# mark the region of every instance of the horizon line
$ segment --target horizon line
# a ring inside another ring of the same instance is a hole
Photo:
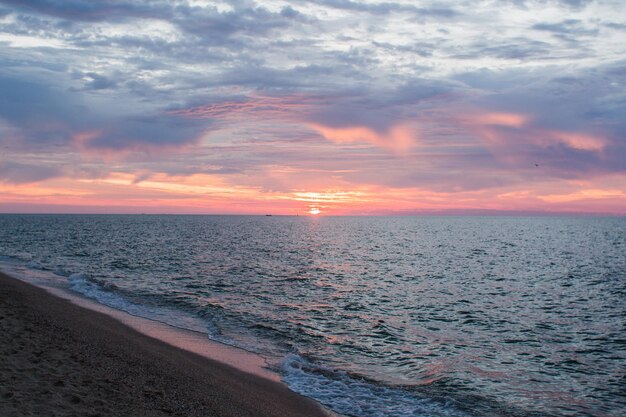
[[[596,212],[541,211],[492,210],[486,210],[478,209],[476,210],[463,210],[457,211],[453,210],[433,211],[403,213],[333,214],[324,214],[322,213],[314,215],[307,212],[300,214],[248,213],[175,213],[167,212],[157,213],[117,212],[113,213],[107,212],[39,212],[34,211],[18,212],[8,211],[6,212],[0,211],[0,215],[94,215],[117,216],[233,216],[266,217],[383,217],[626,217],[626,213]]]

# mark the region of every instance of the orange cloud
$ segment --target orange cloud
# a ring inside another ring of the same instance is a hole
[[[465,121],[472,123],[470,124],[485,125],[492,125],[509,127],[520,128],[527,124],[530,119],[530,117],[526,115],[517,113],[505,113],[492,112],[488,113],[484,113],[475,115]]]
[[[556,180],[477,190],[439,191],[423,187],[393,187],[363,183],[355,184],[332,172],[316,171],[310,182],[303,183],[289,167],[276,166],[269,172],[255,171],[254,176],[276,175],[285,182],[274,191],[260,184],[252,187],[246,177],[219,174],[169,175],[157,172],[137,182],[137,174],[143,171],[116,172],[102,178],[56,178],[42,181],[36,184],[0,184],[0,211],[11,211],[11,207],[48,207],[43,211],[165,213],[302,214],[319,211],[325,215],[400,214],[439,212],[449,210],[506,210],[562,212],[594,212],[626,214],[626,176],[622,175],[567,182]]]
[[[369,128],[360,126],[343,128],[334,128],[318,124],[308,124],[309,127],[314,130],[328,140],[337,144],[358,143],[366,142],[392,151],[396,153],[403,153],[410,149],[415,143],[415,135],[414,130],[405,125],[399,125],[390,129],[387,134],[380,134]]]

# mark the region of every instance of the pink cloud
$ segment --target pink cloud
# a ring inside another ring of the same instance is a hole
[[[345,126],[338,126],[318,121],[312,122],[316,117],[316,112],[334,98],[301,94],[294,94],[278,97],[272,96],[252,95],[241,101],[228,101],[190,108],[170,111],[169,114],[194,119],[210,119],[218,122],[233,123],[255,119],[264,121],[285,122],[303,125],[311,129],[330,142],[339,144],[358,143],[369,143],[398,154],[404,153],[415,144],[416,134],[416,128],[403,121],[397,122],[383,133],[378,129],[373,128],[365,123],[355,123]],[[342,100],[336,96],[333,100]]]
[[[396,153],[400,154],[405,152],[415,144],[415,131],[406,125],[399,125],[392,128],[385,134],[378,133],[371,129],[362,126],[358,126],[343,128],[335,128],[317,124],[308,124],[308,126],[329,141],[340,144],[355,143],[370,143],[379,147],[390,150]]]
[[[530,119],[528,115],[516,113],[509,113],[487,112],[489,113],[476,114],[466,119],[466,123],[485,126],[490,126],[490,125],[520,128],[524,127]]]
[[[513,113],[484,112],[461,119],[464,124],[468,126],[491,147],[496,146],[507,147],[513,143],[517,145],[529,144],[545,148],[556,145],[563,145],[571,149],[593,152],[602,152],[607,144],[606,138],[584,132],[577,132],[545,129],[533,126],[532,122],[533,118],[527,114]]]
[[[573,149],[589,151],[603,151],[606,145],[606,140],[600,137],[582,133],[567,132],[561,131],[545,131],[545,137],[558,143],[561,143]]]

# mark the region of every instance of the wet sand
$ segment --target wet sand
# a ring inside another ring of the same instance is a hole
[[[243,372],[230,366],[172,346],[142,334],[106,315],[80,307],[50,294],[44,290],[0,273],[0,416],[6,416],[253,416],[328,416],[318,404],[289,390],[283,384]]]

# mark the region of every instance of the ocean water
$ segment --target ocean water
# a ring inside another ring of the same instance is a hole
[[[291,389],[311,397],[344,415],[355,416],[625,416],[626,408],[626,218],[526,217],[355,217],[0,215],[0,265],[46,274],[61,285],[109,306],[176,326],[204,332],[208,338],[255,352],[263,356]]]

